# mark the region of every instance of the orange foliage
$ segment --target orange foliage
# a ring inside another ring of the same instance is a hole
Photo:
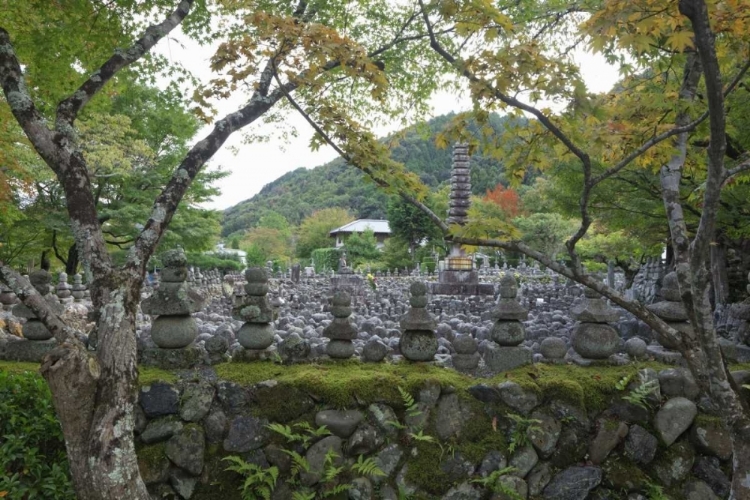
[[[508,217],[512,218],[517,216],[523,211],[518,193],[513,188],[506,188],[500,183],[498,183],[493,190],[488,190],[484,198],[484,201],[491,202],[499,206]]]

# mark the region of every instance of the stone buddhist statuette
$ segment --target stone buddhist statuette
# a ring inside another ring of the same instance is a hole
[[[86,288],[82,283],[82,276],[77,272],[73,277],[74,283],[72,287],[72,294],[74,301],[79,303],[82,302],[85,296]]]
[[[348,359],[354,354],[355,350],[352,342],[357,336],[357,331],[350,322],[349,318],[352,312],[351,307],[351,298],[347,292],[339,291],[334,294],[331,311],[335,319],[324,329],[322,335],[327,338],[331,339],[326,348],[326,352],[331,358],[338,359]]]
[[[512,273],[508,272],[501,278],[497,305],[492,314],[495,323],[490,333],[491,344],[485,349],[484,357],[486,366],[495,373],[509,370],[531,363],[532,359],[532,353],[530,349],[519,345],[525,340],[525,330],[522,322],[528,318],[528,311],[517,300],[517,283]]]
[[[470,372],[476,369],[481,358],[477,351],[479,350],[475,339],[469,334],[464,335],[458,334],[453,340],[452,345],[456,352],[452,356],[453,367],[457,370],[463,372]]]
[[[593,289],[587,287],[583,290],[585,298],[582,303],[572,309],[571,314],[574,319],[581,322],[573,336],[572,347],[581,357],[589,359],[606,359],[617,352],[620,342],[620,337],[616,329],[607,323],[616,322],[619,318],[619,314]]]
[[[154,291],[153,295],[142,302],[141,307],[144,314],[157,316],[151,327],[151,338],[157,346],[164,349],[175,349],[187,347],[193,342],[198,334],[198,328],[191,314],[200,311],[204,303],[204,298],[196,291],[190,288],[186,281],[188,272],[186,257],[182,248],[165,252],[162,257],[163,268],[159,288]]]
[[[65,304],[66,303],[72,302],[70,285],[67,283],[68,277],[67,273],[61,272],[59,276],[58,284],[56,288],[56,294],[61,303]]]
[[[258,267],[252,267],[245,271],[246,284],[244,286],[245,296],[237,296],[233,310],[233,318],[244,322],[238,333],[238,342],[246,349],[253,351],[263,351],[272,345],[274,338],[274,330],[270,323],[274,320],[272,308],[267,297],[269,289],[268,280],[268,273],[266,269]]]
[[[399,320],[402,331],[399,347],[401,354],[410,361],[432,361],[438,349],[438,342],[435,334],[436,322],[426,310],[427,302],[427,288],[424,282],[413,282],[410,288],[410,310]]]
[[[678,331],[687,334],[692,334],[693,330],[688,320],[688,315],[680,296],[677,273],[673,271],[664,276],[661,291],[661,296],[665,300],[648,305],[647,308],[656,315]],[[669,339],[664,337],[654,330],[654,335],[658,343],[667,349],[676,349],[678,344]]]
[[[2,304],[2,308],[9,311],[12,309],[13,305],[17,303],[17,297],[13,291],[9,288],[4,285],[0,284],[0,304]]]

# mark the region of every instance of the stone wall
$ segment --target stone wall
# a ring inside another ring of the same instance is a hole
[[[334,499],[500,499],[521,498],[557,500],[594,499],[647,499],[659,488],[675,499],[711,500],[728,496],[731,468],[731,441],[719,418],[705,412],[694,382],[684,370],[651,364],[648,368],[620,367],[590,368],[563,366],[535,366],[480,380],[430,365],[348,363],[282,366],[271,363],[227,364],[201,372],[190,372],[171,382],[155,381],[141,387],[136,429],[139,464],[154,498],[239,499],[243,477],[229,470],[228,456],[237,456],[259,468],[254,471],[262,476],[275,466],[280,473],[272,499],[291,499],[294,493],[311,492],[310,498],[322,498],[337,487],[342,490]],[[361,474],[356,464],[371,457],[383,475]],[[295,472],[295,452],[310,469]],[[273,423],[289,427],[279,433],[268,427]],[[735,372],[738,381],[747,380],[749,372]]]

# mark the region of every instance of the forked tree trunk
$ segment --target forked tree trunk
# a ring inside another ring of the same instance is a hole
[[[41,370],[51,389],[54,405],[63,430],[73,480],[78,500],[146,500],[150,498],[139,472],[133,439],[134,419],[134,408],[137,403],[137,379],[135,333],[135,297],[139,296],[140,286],[131,285],[134,289],[129,290],[124,286],[112,295],[112,300],[102,308],[97,327],[99,345],[96,357],[77,341],[67,341],[52,352],[43,365]]]

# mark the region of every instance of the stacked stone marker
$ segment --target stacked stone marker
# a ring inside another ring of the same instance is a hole
[[[619,314],[593,289],[585,286],[584,293],[585,298],[583,302],[571,310],[571,314],[574,319],[581,322],[573,337],[572,346],[576,353],[587,359],[605,359],[616,353],[620,343],[620,337],[616,329],[607,323],[618,321]]]
[[[435,331],[437,324],[430,314],[426,311],[427,301],[427,288],[424,282],[413,282],[410,288],[410,310],[399,320],[402,331],[399,347],[401,354],[410,361],[431,361],[438,350],[438,343]]]
[[[14,292],[9,288],[4,285],[0,284],[0,303],[3,307],[3,309],[10,311],[13,305],[17,303],[17,298]]]
[[[246,284],[244,288],[246,295],[237,297],[233,310],[233,318],[244,322],[238,333],[238,340],[244,349],[246,357],[253,359],[261,359],[271,352],[266,350],[272,345],[274,338],[274,330],[271,324],[273,320],[273,311],[267,296],[269,290],[267,269],[253,266],[245,271]]]
[[[517,302],[517,283],[512,273],[506,273],[500,281],[500,296],[496,307],[492,313],[492,317],[495,321],[490,337],[493,343],[488,346],[484,354],[485,364],[492,372],[500,372],[510,370],[520,366],[530,364],[532,360],[531,350],[520,345],[525,339],[525,329],[522,321],[528,319],[528,311]]]
[[[163,269],[161,275],[161,283],[158,289],[148,298],[141,303],[141,308],[144,314],[157,316],[151,327],[151,337],[155,344],[161,349],[176,349],[188,347],[195,339],[198,334],[198,328],[191,314],[200,311],[204,303],[204,298],[190,287],[186,281],[188,272],[186,257],[182,249],[166,251],[162,257]]]
[[[63,272],[59,274],[59,279],[58,284],[56,288],[56,294],[61,303],[66,304],[72,302],[70,286],[67,282],[68,278],[68,274]]]
[[[351,305],[351,298],[349,294],[342,291],[338,291],[333,295],[331,312],[335,318],[323,331],[323,336],[331,339],[327,346],[326,351],[331,358],[340,359],[348,359],[354,354],[355,350],[352,342],[357,336],[357,332],[350,322],[349,318],[352,312]]]
[[[663,279],[661,293],[664,300],[648,305],[647,308],[652,312],[671,326],[680,332],[688,334],[692,334],[693,330],[688,320],[688,315],[684,305],[681,300],[678,282],[678,278],[676,272],[670,272]],[[664,337],[654,330],[654,335],[656,339],[664,348],[672,350],[677,348],[678,344]]]
[[[77,272],[73,277],[74,283],[72,287],[72,294],[74,301],[78,303],[82,302],[85,296],[86,288],[82,283],[82,276]]]
[[[452,345],[456,352],[452,356],[452,360],[453,366],[456,370],[464,372],[470,372],[477,368],[480,358],[476,341],[471,335],[457,335],[453,340]]]

